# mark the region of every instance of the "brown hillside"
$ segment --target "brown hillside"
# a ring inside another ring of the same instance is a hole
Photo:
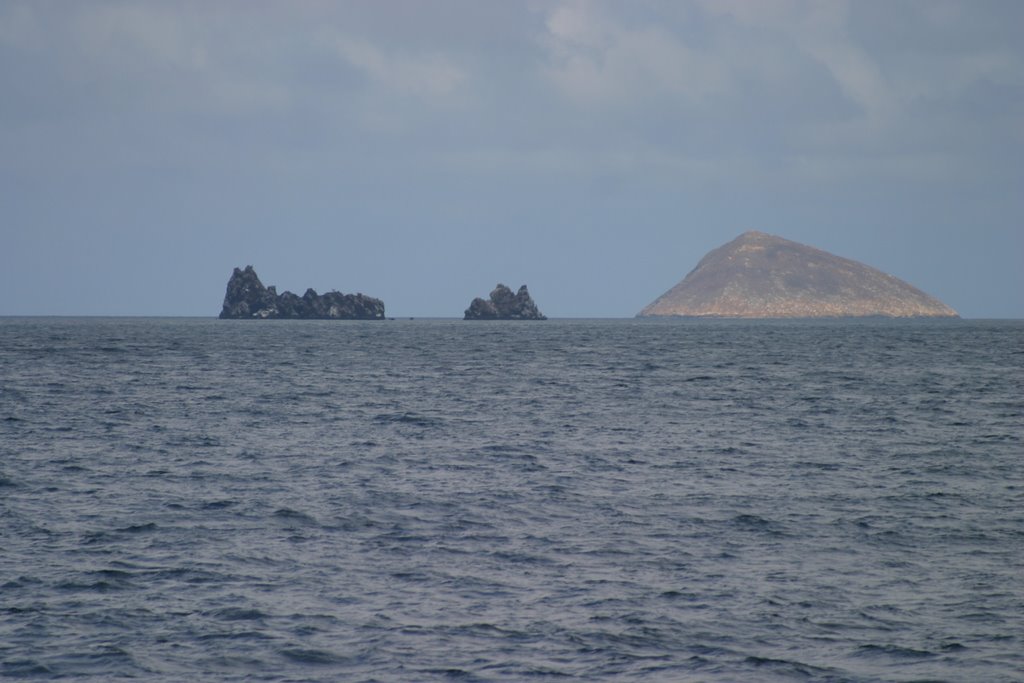
[[[708,253],[683,280],[642,310],[637,316],[675,316],[753,318],[880,317],[957,317],[956,311],[907,283],[867,265],[769,234],[751,231]]]

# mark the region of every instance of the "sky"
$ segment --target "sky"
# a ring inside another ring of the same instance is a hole
[[[761,230],[866,263],[908,281],[971,318],[1024,318],[1024,4],[1016,0],[629,0],[538,0],[198,1],[0,0],[0,315],[122,315],[217,316],[233,267],[252,264],[265,284],[291,290],[361,292],[384,299],[388,316],[459,317],[474,296],[486,296],[497,282],[527,286],[548,317],[631,317],[687,274],[705,253],[748,230]]]

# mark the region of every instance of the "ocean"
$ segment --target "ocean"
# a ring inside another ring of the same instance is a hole
[[[1024,672],[1024,321],[819,321],[553,320],[544,322],[382,321],[224,321],[209,319],[2,318],[0,322],[0,676],[18,679],[189,681],[512,681],[524,680],[749,681],[1022,681]]]

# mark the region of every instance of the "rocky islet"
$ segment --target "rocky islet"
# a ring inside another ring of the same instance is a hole
[[[539,311],[525,284],[515,293],[506,285],[499,283],[490,294],[488,299],[474,298],[464,315],[464,320],[547,320],[545,316]]]
[[[373,320],[384,319],[385,308],[382,300],[362,294],[345,294],[335,291],[319,295],[310,287],[301,297],[289,291],[278,294],[274,286],[264,286],[251,265],[243,269],[235,268],[228,282],[220,319],[344,319]]]
[[[638,313],[637,317],[767,318],[824,318],[869,317],[911,318],[958,318],[956,310],[902,280],[864,264],[770,234],[752,230],[709,252],[685,278]],[[251,265],[235,269],[228,283],[220,319],[383,319],[386,311],[382,300],[362,294],[343,294],[334,290],[319,296],[311,287],[301,297],[291,292],[277,293],[275,286],[265,287]],[[464,313],[464,320],[545,320],[524,283],[516,293],[500,282],[487,298],[474,298]]]

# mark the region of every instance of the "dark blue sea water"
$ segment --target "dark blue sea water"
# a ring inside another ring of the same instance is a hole
[[[0,675],[18,679],[358,681],[506,680],[783,681],[1024,681],[1024,322],[813,322],[549,321],[544,323],[241,321],[193,319],[0,319]]]

